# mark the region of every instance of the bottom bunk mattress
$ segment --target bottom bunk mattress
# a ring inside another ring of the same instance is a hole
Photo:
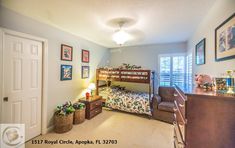
[[[106,106],[111,108],[132,113],[143,114],[151,115],[150,104],[149,98],[149,94],[147,93],[130,91],[128,90],[123,90],[112,88],[102,88],[99,93],[105,96],[102,96],[106,98]]]

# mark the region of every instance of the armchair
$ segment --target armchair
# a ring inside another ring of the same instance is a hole
[[[175,88],[173,87],[159,87],[158,93],[159,94],[154,96],[152,101],[153,113],[152,111],[153,118],[159,120],[164,121],[168,123],[173,123],[174,113],[174,98]]]

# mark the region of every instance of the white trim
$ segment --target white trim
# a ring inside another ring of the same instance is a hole
[[[42,42],[43,52],[43,67],[42,72],[43,70],[42,77],[42,111],[41,130],[41,134],[46,134],[48,130],[47,127],[47,109],[48,91],[48,40],[43,38],[38,37],[23,33],[10,30],[3,28],[0,27],[0,66],[0,70],[2,73],[0,73],[0,90],[1,88],[0,95],[1,99],[0,104],[1,109],[0,110],[0,114],[1,118],[0,119],[0,124],[3,114],[2,116],[3,111],[2,110],[2,106],[3,90],[4,90],[3,86],[4,86],[2,82],[3,82],[3,72],[4,67],[3,58],[4,40],[4,36],[7,34],[15,36],[22,37],[28,39],[35,40],[41,42]]]
[[[54,127],[53,125],[49,127],[48,127],[46,131],[46,133],[48,133],[52,131],[53,131]]]
[[[165,56],[169,57],[170,55],[170,57],[175,56],[186,56],[186,53],[170,53],[166,54],[160,54],[157,56],[161,57],[165,57]]]
[[[3,95],[3,32],[1,28],[0,29],[0,118],[1,116],[0,121],[1,124],[2,122],[2,103],[3,99],[2,101]]]
[[[42,107],[43,105],[42,110],[42,134],[46,134],[47,132],[47,108],[48,92],[48,42],[47,39],[44,43],[43,41],[43,75],[42,73],[43,77],[43,85],[42,92],[43,90],[42,99],[43,97],[42,102]]]

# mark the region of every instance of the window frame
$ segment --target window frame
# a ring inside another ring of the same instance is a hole
[[[186,53],[173,53],[171,54],[159,54],[158,57],[158,86],[162,86],[160,84],[160,78],[161,74],[160,69],[161,69],[160,67],[161,61],[161,57],[170,57],[170,86],[171,86],[175,85],[171,83],[173,83],[172,79],[173,71],[173,65],[172,67],[173,63],[173,57],[180,56],[184,56],[184,81],[186,84],[186,77],[187,69],[187,65],[186,61],[187,63],[187,58],[188,54]]]
[[[187,55],[186,53],[186,60],[187,60],[185,64],[186,64],[186,73],[185,77],[187,78],[185,79],[189,81],[186,81],[189,85],[193,85],[193,57],[192,53],[188,53]],[[189,58],[191,61],[190,65],[191,64],[190,66],[188,60],[189,62]],[[190,78],[191,76],[191,80]]]

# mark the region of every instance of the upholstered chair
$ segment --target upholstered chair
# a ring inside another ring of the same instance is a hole
[[[159,120],[164,121],[168,123],[173,123],[174,113],[174,98],[175,88],[173,87],[159,87],[158,92],[158,94],[153,97],[152,102],[152,108],[153,108],[152,112],[153,118]]]

